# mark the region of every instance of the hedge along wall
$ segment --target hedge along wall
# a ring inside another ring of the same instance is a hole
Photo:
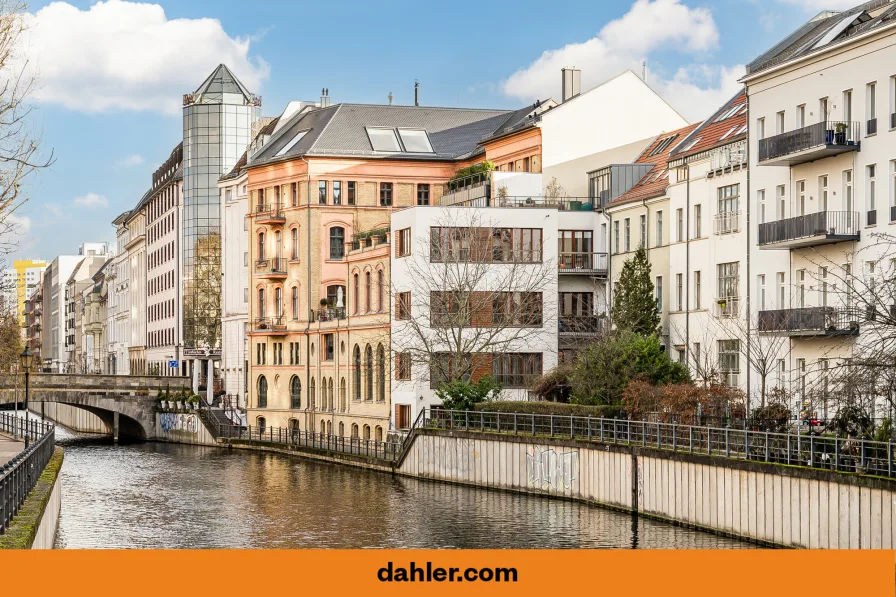
[[[599,406],[559,403],[539,401],[530,402],[522,401],[495,401],[479,403],[474,406],[474,410],[489,412],[536,414],[550,415],[577,416],[605,418],[625,418],[625,414],[622,408],[618,406]]]

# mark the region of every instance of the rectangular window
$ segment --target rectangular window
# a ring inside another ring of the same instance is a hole
[[[356,182],[350,180],[347,184],[347,205],[356,205]]]
[[[866,167],[866,178],[867,176],[866,190],[867,198],[866,196],[867,214],[866,225],[871,226],[876,225],[876,218],[877,214],[876,209],[876,164],[871,164]]]
[[[341,181],[333,181],[332,185],[333,201],[333,205],[341,205],[342,201],[341,190],[342,189],[341,185]]]
[[[819,122],[824,122],[828,120],[829,115],[829,111],[828,98],[824,97],[819,99]]]
[[[700,204],[696,204],[698,205],[694,205],[694,238],[702,238],[702,208]]]
[[[847,170],[843,172],[843,184],[844,188],[843,197],[845,211],[849,212],[853,212],[854,207],[853,204],[853,191],[852,170]],[[851,219],[848,215],[847,217]]]
[[[291,185],[291,206],[296,207],[298,203],[298,184],[294,181]]]
[[[244,266],[247,267],[248,265],[248,252],[244,252]]]
[[[796,107],[796,119],[795,126],[797,129],[805,127],[805,103]]]
[[[757,281],[757,285],[759,297],[759,311],[765,310],[766,299],[765,276],[766,275],[762,274],[758,276]]]
[[[800,269],[797,271],[798,289],[798,303],[800,308],[805,308],[806,306],[805,301],[806,289],[805,285],[806,279],[805,275],[806,271],[805,269]]]
[[[380,206],[391,206],[393,203],[393,183],[380,183]]]
[[[896,204],[896,160],[891,160],[889,164],[890,166],[890,222],[896,221]]]
[[[488,228],[432,227],[430,231],[430,262],[463,262],[480,263],[499,262],[538,263],[542,261],[542,230],[533,228]]]
[[[657,276],[655,284],[655,299],[658,312],[662,313],[663,307],[663,289],[662,285],[663,281],[662,276]]]
[[[656,215],[656,237],[655,246],[660,247],[663,243],[663,211],[658,211]]]
[[[399,230],[395,233],[396,237],[395,256],[398,257],[405,257],[411,254],[411,228],[406,228]]]
[[[757,118],[757,139],[761,140],[765,138],[765,118]]]
[[[319,204],[327,204],[327,181],[319,181]]]
[[[739,298],[739,262],[730,262],[717,264],[717,281],[718,285],[717,292],[717,299]]]
[[[678,208],[676,211],[676,237],[678,242],[682,242],[685,240],[684,235],[684,228],[683,224],[684,220],[684,212],[683,208]]]
[[[640,215],[640,236],[639,247],[647,247],[647,219],[646,215]]]
[[[797,204],[797,215],[802,216],[806,214],[806,195],[805,191],[806,187],[805,180],[801,180],[796,182]]]
[[[677,311],[683,311],[683,275],[679,272],[676,276],[676,297]]]
[[[778,304],[777,305],[778,309],[784,309],[786,306],[786,299],[785,272],[777,272],[778,298]]]
[[[631,246],[630,242],[631,240],[630,223],[630,219],[626,218],[624,221],[625,235],[625,241],[624,245],[625,249],[625,252],[629,252],[631,250]]]
[[[694,307],[698,310],[702,308],[701,291],[701,271],[694,271],[694,293],[695,303]]]
[[[765,190],[757,190],[757,203],[759,206],[759,223],[761,224],[766,222]]]
[[[493,377],[502,388],[527,388],[542,375],[542,353],[507,353],[505,354],[496,354],[492,357]],[[475,371],[472,377],[476,377]],[[475,364],[477,359],[473,359]]]
[[[430,205],[430,184],[417,184],[417,205],[422,206],[426,206]]]
[[[401,353],[395,352],[395,380],[411,380],[411,353]]]
[[[873,82],[866,85],[866,120],[871,121],[876,119],[876,82]],[[869,124],[868,134],[873,134]]]
[[[409,320],[411,316],[411,292],[400,292],[395,294],[395,320]]]
[[[323,360],[327,361],[331,361],[334,359],[335,349],[335,345],[334,334],[324,334],[323,339],[324,349]]]
[[[852,90],[847,90],[843,92],[843,121],[849,122],[852,121]]]
[[[779,185],[777,188],[777,195],[778,211],[777,216],[780,221],[786,218],[785,185]]]
[[[614,223],[614,253],[618,254],[620,251],[620,224],[617,219]],[[896,165],[894,165],[894,179],[896,179]],[[896,162],[893,163],[896,164]]]
[[[722,374],[725,385],[734,386],[738,385],[737,375],[740,371],[739,363],[740,349],[740,341],[736,340],[718,340],[718,347],[719,368]]]
[[[785,130],[785,111],[781,111],[776,114],[776,134],[782,134]]]
[[[818,185],[819,211],[826,212],[828,205],[828,175],[821,175],[818,180]]]

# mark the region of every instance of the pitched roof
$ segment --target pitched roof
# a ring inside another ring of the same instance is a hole
[[[534,127],[538,120],[535,116],[539,113],[543,106],[547,105],[554,100],[549,99],[539,100],[532,104],[523,107],[511,113],[507,118],[504,123],[499,126],[497,130],[482,139],[482,143],[497,139],[510,134]]]
[[[695,123],[667,133],[661,134],[645,149],[635,162],[639,164],[653,164],[652,168],[628,191],[610,202],[607,207],[612,207],[634,201],[652,198],[663,195],[668,185],[668,163],[671,152],[692,132],[702,123]]]
[[[824,11],[803,25],[777,44],[759,56],[747,65],[747,76],[752,75],[787,61],[805,56],[841,42],[853,36],[889,25],[896,24],[896,5],[890,0],[872,0],[842,12],[832,11]]]
[[[289,122],[281,127],[264,148],[252,159],[252,165],[304,155],[361,156],[376,158],[427,160],[453,160],[465,158],[482,151],[480,140],[491,134],[511,119],[516,112],[504,110],[356,104],[341,103],[322,108],[307,110],[292,117]],[[433,153],[393,152],[374,151],[366,128],[417,129],[425,130],[433,149]],[[294,141],[299,133],[305,133],[299,140]]]
[[[252,103],[254,96],[238,79],[226,65],[220,64],[193,93],[192,98],[192,103],[224,103],[233,104],[233,96],[241,96],[242,103]]]
[[[745,91],[741,90],[713,114],[689,134],[681,143],[677,143],[670,154],[669,160],[678,160],[704,152],[719,146],[725,145],[745,139],[747,135],[747,118],[746,95]]]

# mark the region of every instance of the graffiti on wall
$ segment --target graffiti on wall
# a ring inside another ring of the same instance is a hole
[[[175,413],[159,413],[160,425],[163,432],[168,433],[172,431],[183,431],[189,433],[197,433],[199,428],[199,423],[197,415],[191,415]]]
[[[526,454],[527,468],[529,484],[542,488],[550,487],[556,489],[561,486],[568,489],[572,486],[572,482],[577,478],[578,468],[578,451],[557,453],[552,449],[544,449],[536,447],[529,447]]]

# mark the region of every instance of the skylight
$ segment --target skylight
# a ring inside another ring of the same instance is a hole
[[[285,155],[289,151],[307,134],[308,130],[304,130],[299,132],[282,148],[276,153],[274,157],[279,157]]]
[[[648,155],[648,157],[656,155],[662,152],[668,148],[678,135],[676,134],[662,139],[654,148]]]
[[[735,133],[738,127],[736,126],[735,126],[730,129],[723,135],[720,138],[720,140],[723,140]]]
[[[745,133],[747,130],[747,125],[745,124],[738,130],[736,134],[739,135]]]
[[[714,122],[719,122],[726,119],[731,117],[738,113],[742,108],[746,108],[744,103],[739,103],[724,112],[716,118]]]
[[[372,128],[368,127],[366,130],[374,151],[393,152],[401,152],[402,149],[394,130],[389,128]]]
[[[701,137],[697,137],[693,139],[686,142],[678,151],[682,152],[687,151],[693,148],[701,139]]]
[[[403,129],[399,128],[398,132],[406,151],[413,153],[433,153],[431,143],[425,130],[415,129]]]

